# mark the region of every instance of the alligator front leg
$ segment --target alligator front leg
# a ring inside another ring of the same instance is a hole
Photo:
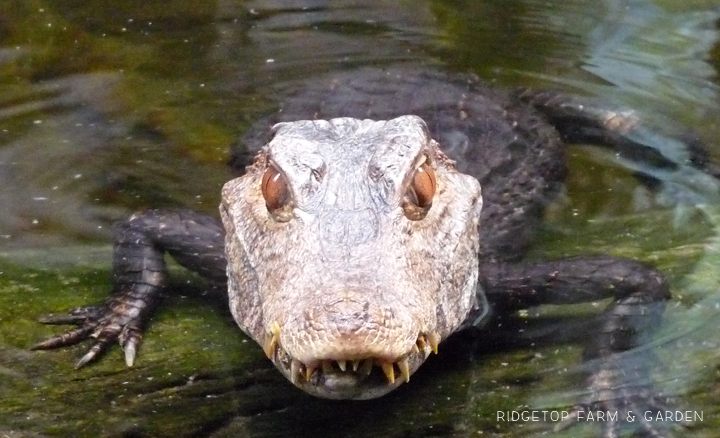
[[[102,305],[77,308],[67,315],[46,317],[42,322],[52,324],[76,324],[76,328],[32,346],[33,350],[58,348],[75,344],[90,338],[96,340],[87,352],[76,364],[76,369],[97,358],[116,339],[122,347],[127,365],[132,366],[142,338],[142,330],[158,302],[160,293],[166,282],[167,270],[164,257],[166,251],[182,265],[212,280],[225,283],[226,259],[224,253],[224,232],[220,223],[215,219],[187,210],[166,211],[160,210],[149,210],[135,215],[117,226],[113,254],[113,268],[114,286],[112,295]]]
[[[561,135],[564,141],[571,144],[589,144],[613,148],[617,157],[640,176],[642,181],[659,193],[664,192],[665,203],[670,200],[678,204],[693,205],[718,202],[720,190],[720,167],[712,158],[708,148],[693,131],[670,120],[663,120],[660,116],[649,117],[631,109],[617,107],[595,99],[566,95],[560,92],[545,90],[521,89],[516,92],[516,96],[542,113]]]
[[[666,302],[670,297],[669,287],[663,275],[657,270],[635,261],[604,256],[571,258],[525,265],[489,264],[481,265],[481,281],[488,299],[499,313],[545,304],[567,304],[593,301],[612,297],[616,300],[598,317],[596,333],[587,333],[584,339],[591,341],[584,354],[589,372],[587,386],[591,395],[574,406],[570,420],[565,422],[562,427],[572,424],[597,411],[617,413],[619,421],[601,423],[605,437],[615,437],[628,428],[634,428],[643,436],[663,437],[664,432],[645,420],[642,413],[664,411],[665,405],[655,394],[648,373],[653,357],[648,349],[638,354],[620,354],[640,345],[642,336],[658,325]]]

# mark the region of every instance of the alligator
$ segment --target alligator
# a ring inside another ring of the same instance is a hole
[[[165,252],[186,267],[227,287],[230,310],[239,327],[261,346],[279,371],[296,386],[313,395],[333,399],[369,399],[382,396],[407,381],[444,339],[463,329],[481,326],[490,316],[544,304],[575,303],[614,298],[601,316],[592,357],[611,361],[638,344],[638,334],[655,326],[671,293],[662,272],[637,261],[600,254],[537,262],[522,261],[539,227],[545,207],[559,191],[566,174],[565,143],[590,141],[628,150],[630,134],[641,125],[632,113],[605,111],[573,103],[556,93],[525,90],[512,94],[493,89],[474,76],[410,67],[365,68],[313,81],[287,99],[276,113],[260,121],[244,136],[232,159],[236,168],[247,166],[245,173],[222,187],[221,221],[189,210],[147,210],[117,225],[113,261],[114,291],[104,304],[79,308],[44,322],[77,325],[72,330],[34,345],[32,349],[51,349],[93,339],[93,344],[75,366],[81,367],[100,356],[116,340],[121,345],[127,365],[133,366],[146,324],[166,283]],[[599,368],[589,376],[588,386],[607,396],[576,408],[633,409],[638,402],[657,410],[662,408],[652,392],[616,390],[615,374]],[[701,149],[689,141],[689,164],[701,169],[709,165]],[[678,166],[644,147],[649,161]]]

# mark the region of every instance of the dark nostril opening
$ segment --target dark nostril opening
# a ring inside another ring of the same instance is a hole
[[[323,317],[326,321],[326,325],[341,334],[354,334],[369,326],[367,325],[373,322],[373,316],[370,311],[371,307],[370,303],[366,301],[362,302],[350,299],[344,299],[327,304],[323,308]]]

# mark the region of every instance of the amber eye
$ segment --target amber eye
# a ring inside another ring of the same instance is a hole
[[[433,197],[436,189],[436,182],[434,170],[426,162],[422,166],[417,169],[413,177],[410,188],[414,195],[416,205],[421,208],[429,208],[432,204]]]
[[[287,204],[289,196],[289,190],[286,182],[280,171],[271,165],[266,170],[262,178],[261,187],[262,193],[268,210],[272,212],[281,208]]]
[[[424,218],[432,205],[433,198],[436,190],[436,179],[434,170],[427,161],[417,169],[410,182],[402,207],[407,218],[411,220],[419,220]]]

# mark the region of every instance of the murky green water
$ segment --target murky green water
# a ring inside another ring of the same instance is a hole
[[[449,436],[537,436],[551,432],[553,423],[497,421],[497,412],[523,408],[561,408],[573,403],[584,388],[578,369],[582,348],[554,340],[538,345],[501,345],[475,338],[456,340],[397,392],[373,402],[343,403],[313,399],[292,388],[270,365],[259,348],[243,337],[220,302],[203,299],[205,284],[178,272],[176,283],[184,297],[170,298],[147,333],[136,367],[125,369],[117,348],[92,367],[75,372],[72,367],[84,347],[46,353],[27,352],[27,346],[58,330],[35,322],[40,315],[103,299],[109,287],[110,225],[136,209],[151,206],[185,206],[215,214],[221,184],[232,176],[225,164],[229,146],[256,120],[276,107],[273,88],[291,81],[358,66],[416,62],[476,73],[499,86],[552,87],[633,107],[659,127],[679,122],[697,131],[715,158],[720,158],[718,81],[720,1],[616,0],[547,2],[538,0],[392,1],[135,1],[11,0],[0,3],[0,436],[127,437],[323,436],[382,437]],[[551,257],[599,251],[654,262],[670,276],[676,298],[651,345],[665,365],[654,373],[661,391],[683,410],[702,411],[705,417],[678,436],[720,437],[720,309],[720,198],[705,186],[686,182],[697,175],[658,174],[666,183],[659,196],[636,183],[628,163],[618,162],[610,151],[573,147],[567,193],[550,209],[547,228],[530,257]],[[590,423],[551,436],[596,436],[599,429]],[[563,309],[544,308],[527,315],[531,320],[568,313]],[[660,138],[654,147],[674,148]],[[671,199],[687,199],[683,207]]]

